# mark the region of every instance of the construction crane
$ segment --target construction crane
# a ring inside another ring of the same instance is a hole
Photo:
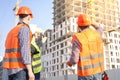
[[[83,3],[83,9],[84,7],[83,12],[83,13],[88,14],[91,20],[92,22],[93,20],[93,14],[94,16],[92,8],[96,7],[94,5],[95,0],[87,0],[87,1]]]
[[[17,0],[15,7],[14,6],[13,10],[15,14],[15,25],[17,25],[18,21],[18,16],[16,16],[17,13],[19,8],[19,4],[23,1],[21,0]]]

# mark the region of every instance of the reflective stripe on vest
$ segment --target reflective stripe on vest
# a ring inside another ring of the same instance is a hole
[[[96,54],[92,55],[92,53],[90,56],[86,56],[82,57],[81,58],[82,61],[85,60],[98,58],[99,56],[99,58],[104,56],[103,55],[101,52],[100,54]]]
[[[72,41],[76,40],[74,39],[78,39],[78,40],[81,45],[80,56],[78,64],[78,76],[87,76],[102,72],[103,70],[104,72],[104,61],[103,50],[102,39],[100,35],[97,31],[89,29],[84,30],[83,32],[75,34],[73,37],[73,40]]]
[[[10,49],[5,49],[5,53],[17,52],[20,52],[20,49],[16,48],[12,48]]]
[[[22,60],[20,52],[20,46],[18,37],[19,33],[19,32],[21,28],[21,27],[25,26],[23,27],[29,27],[25,25],[27,24],[19,24],[11,30],[8,34],[6,39],[5,48],[5,53],[3,65],[3,68],[25,68],[25,66],[22,62]],[[30,32],[30,41],[32,37],[31,31]]]
[[[20,58],[4,58],[4,61],[7,62],[21,62],[23,60]]]
[[[88,65],[83,67],[78,66],[79,71],[80,70],[84,70],[91,69],[97,67],[105,65],[103,64],[105,63],[101,62],[100,63]]]
[[[32,57],[32,63],[33,71],[34,73],[38,73],[42,70],[42,66],[41,62],[42,64],[41,59],[41,52],[38,46],[35,42],[31,41],[33,42],[31,43],[36,49],[39,53],[33,54]]]

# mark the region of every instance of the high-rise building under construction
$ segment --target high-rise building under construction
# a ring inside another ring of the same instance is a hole
[[[102,25],[104,32],[103,36],[104,40],[104,49],[105,69],[107,70],[115,68],[120,68],[120,34],[117,29],[119,29],[120,25],[120,8],[118,0],[54,0],[53,3],[53,29],[51,30],[47,30],[46,32],[46,36],[48,37],[47,41],[43,46],[42,58],[43,64],[43,70],[41,73],[41,77],[43,78],[47,78],[57,76],[62,76],[72,74],[77,74],[76,65],[71,68],[66,65],[66,61],[69,59],[71,52],[71,37],[76,31],[77,33],[77,27],[76,23],[77,17],[80,13],[84,13],[89,15],[91,20],[91,22],[98,22],[101,27]],[[114,28],[115,30],[115,31],[113,30]]]

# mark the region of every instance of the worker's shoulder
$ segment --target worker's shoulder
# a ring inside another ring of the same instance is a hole
[[[21,26],[20,29],[20,33],[28,33],[30,31],[29,27],[25,26]]]
[[[20,27],[20,29],[27,30],[31,29],[28,27],[29,26],[24,25]]]

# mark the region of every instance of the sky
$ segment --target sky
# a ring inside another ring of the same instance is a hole
[[[53,29],[52,22],[53,24],[53,19],[52,21],[53,15],[53,11],[52,7],[53,9],[53,3],[52,5],[53,0],[22,0],[22,1],[19,6],[27,6],[32,10],[34,18],[31,21],[32,24],[36,24],[39,27],[44,30],[51,29]],[[15,23],[15,15],[13,11],[13,7],[14,8],[17,1],[18,0],[1,0],[0,3],[0,56],[4,56],[4,52],[5,48],[4,46],[7,33],[14,27]]]

